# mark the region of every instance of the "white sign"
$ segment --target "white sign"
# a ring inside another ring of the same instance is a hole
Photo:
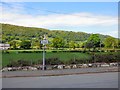
[[[43,40],[42,39],[41,44],[46,45],[44,44],[48,44],[48,40]]]

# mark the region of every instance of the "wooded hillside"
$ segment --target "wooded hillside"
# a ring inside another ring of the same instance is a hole
[[[82,32],[65,31],[63,30],[64,31],[56,30],[50,30],[42,28],[28,27],[19,26],[7,24],[1,24],[2,26],[2,42],[4,43],[9,42],[13,40],[31,40],[32,38],[36,38],[40,39],[42,35],[43,36],[45,33],[49,39],[53,38],[58,37],[62,38],[68,41],[83,41],[87,40],[90,35],[91,34],[89,34]],[[103,35],[100,35],[101,38],[104,39],[109,36],[105,35],[107,36]]]

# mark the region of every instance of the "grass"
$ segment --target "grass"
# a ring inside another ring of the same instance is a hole
[[[17,51],[10,51],[10,53],[3,53],[2,56],[2,65],[5,66],[12,61],[19,60],[29,60],[33,62],[37,62],[43,59],[42,58],[43,53],[17,53]],[[91,55],[85,53],[75,52],[59,52],[55,53],[51,52],[47,52],[46,54],[46,58],[58,58],[60,60],[64,61],[68,61],[72,59],[87,59],[91,58]]]
[[[3,67],[10,63],[11,61],[24,60],[29,60],[29,61],[37,63],[42,61],[42,57],[43,53],[42,52],[40,53],[34,53],[36,52],[32,53],[34,52],[30,53],[19,53],[17,52],[28,51],[35,51],[33,50],[8,50],[9,53],[2,53],[2,55],[0,55],[1,61],[0,59],[0,64],[2,60],[2,65]],[[69,62],[69,60],[73,59],[72,60],[76,59],[81,60],[88,60],[92,58],[93,57],[89,54],[80,52],[51,52],[54,50],[47,50],[46,55],[47,60],[49,58],[57,58],[62,61],[65,62]],[[113,54],[117,55],[120,54],[120,52],[96,52],[96,54],[103,54],[101,55],[108,54]],[[59,51],[64,51],[62,50],[56,50]],[[43,50],[38,50],[41,51]]]

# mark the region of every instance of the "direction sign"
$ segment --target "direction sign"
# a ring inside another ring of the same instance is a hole
[[[42,39],[41,44],[46,45],[44,44],[48,44],[48,40],[43,40]]]

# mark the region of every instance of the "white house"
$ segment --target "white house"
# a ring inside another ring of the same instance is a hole
[[[6,50],[10,48],[10,44],[6,44],[0,43],[0,50]]]

